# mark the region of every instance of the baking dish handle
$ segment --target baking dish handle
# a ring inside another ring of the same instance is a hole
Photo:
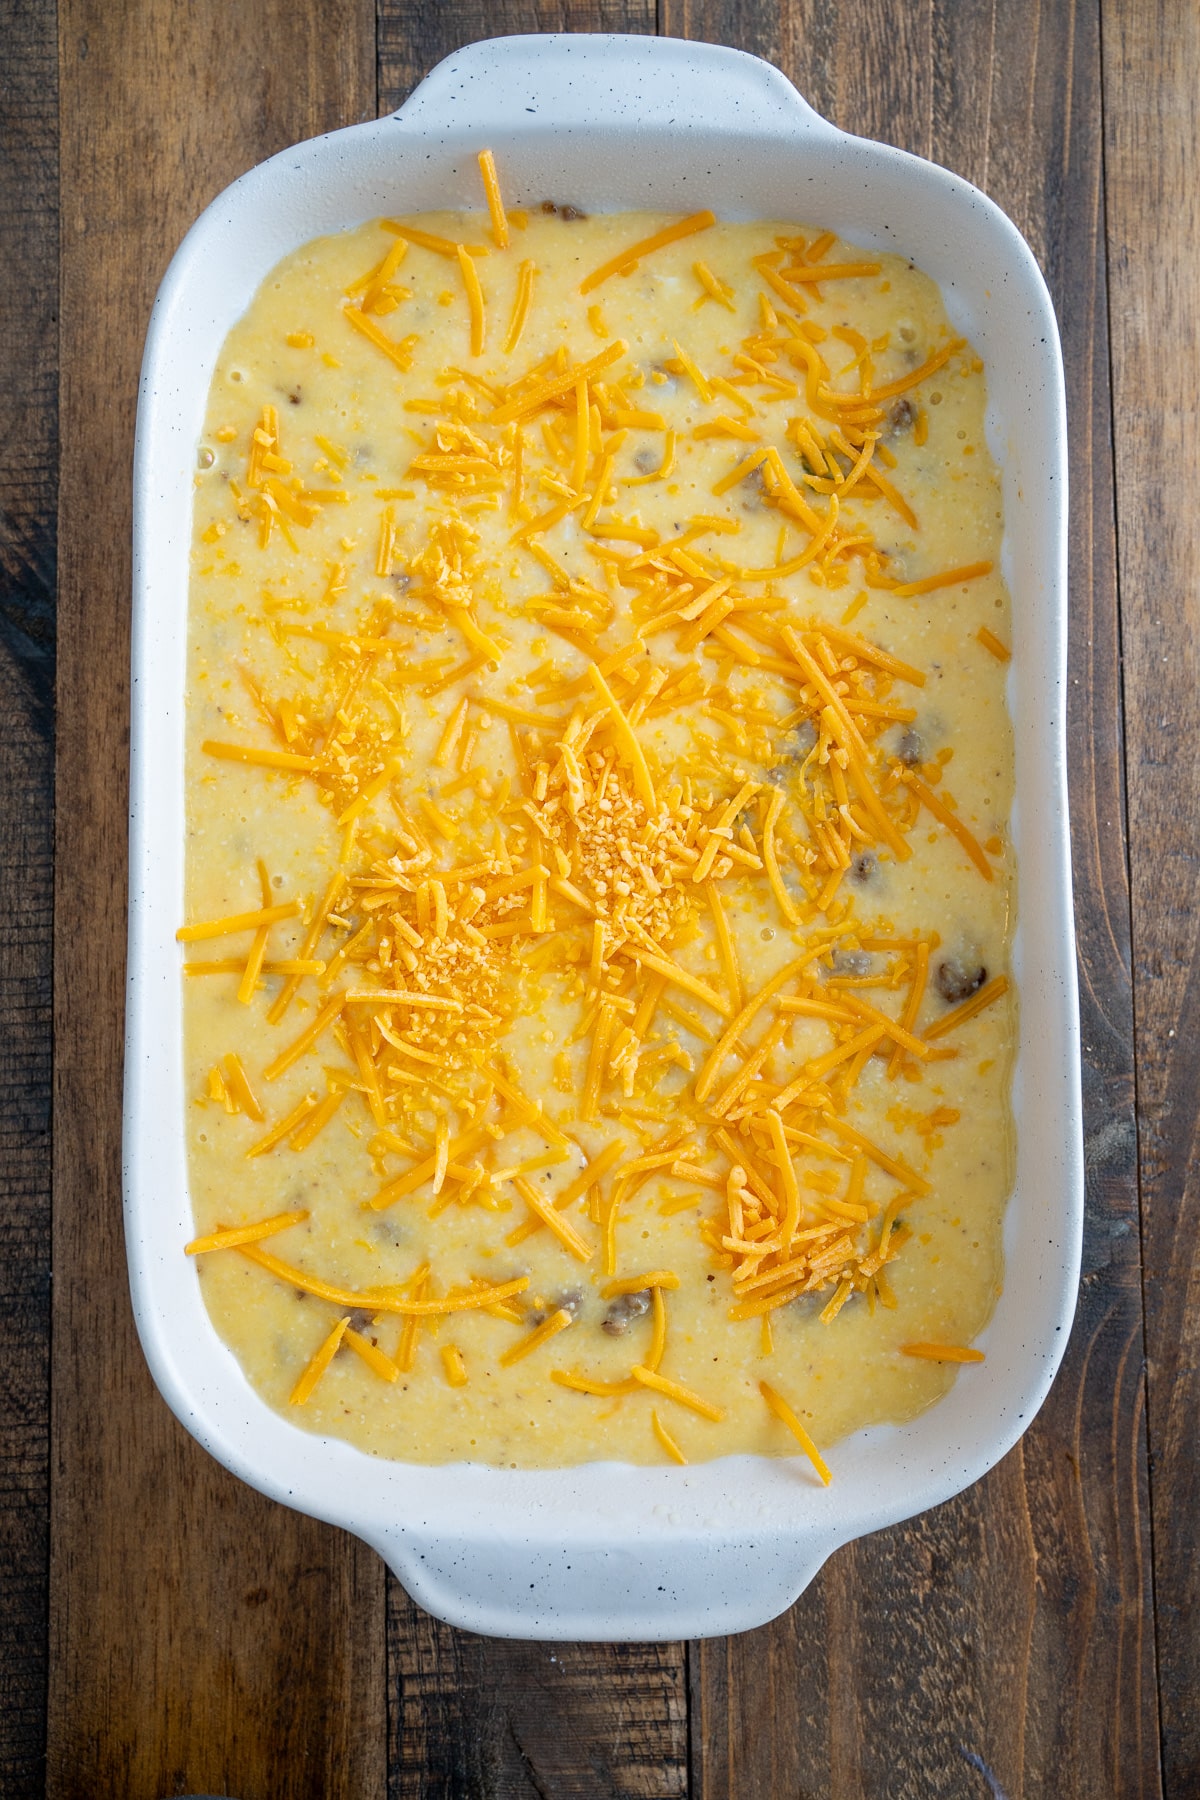
[[[686,40],[628,34],[563,33],[496,38],[467,45],[437,64],[394,117],[404,126],[444,138],[457,128],[479,133],[541,127],[564,131],[609,127],[626,132],[686,131],[690,124],[735,135],[842,135],[809,105],[781,72],[758,57],[725,47]]]
[[[460,1539],[403,1528],[384,1534],[369,1533],[369,1539],[416,1602],[435,1617],[458,1628],[489,1636],[564,1642],[650,1642],[722,1636],[757,1627],[791,1607],[842,1539],[829,1522],[815,1529],[798,1528],[784,1538],[769,1531],[752,1540],[682,1532],[677,1536],[628,1534],[623,1541],[568,1543],[530,1535]]]

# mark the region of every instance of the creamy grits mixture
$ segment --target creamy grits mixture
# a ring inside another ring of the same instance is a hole
[[[809,226],[541,209],[492,216],[481,211],[376,222],[304,246],[273,270],[220,352],[198,455],[189,620],[187,924],[181,929],[195,1263],[210,1317],[260,1395],[297,1424],[391,1458],[538,1468],[607,1457],[645,1463],[747,1452],[813,1455],[864,1423],[906,1420],[945,1393],[993,1308],[1002,1277],[1001,1222],[1014,1164],[1009,1085],[1016,999],[1007,976],[1015,874],[1007,829],[1012,783],[999,481],[984,439],[985,371],[925,274]]]

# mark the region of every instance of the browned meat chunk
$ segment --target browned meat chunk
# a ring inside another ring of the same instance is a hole
[[[896,752],[898,759],[908,767],[913,767],[927,760],[927,747],[921,735],[910,726],[901,736],[897,745]]]
[[[768,772],[768,780],[774,785],[784,785],[793,772],[809,755],[817,740],[816,730],[810,720],[800,720],[797,726],[781,734],[776,741],[776,752],[784,759]]]
[[[862,977],[871,973],[872,959],[869,953],[859,950],[839,950],[834,954],[832,968],[835,976]]]
[[[645,1315],[652,1303],[649,1289],[619,1296],[610,1304],[602,1321],[602,1328],[608,1335],[619,1336],[624,1334],[632,1321]]]
[[[574,1320],[583,1302],[583,1295],[580,1289],[576,1288],[563,1292],[543,1307],[532,1310],[528,1315],[529,1322],[537,1327],[559,1310],[566,1310]]]
[[[957,957],[947,957],[938,966],[935,978],[937,989],[944,999],[953,1004],[961,1003],[980,989],[987,980],[987,970],[982,964],[963,960]]]

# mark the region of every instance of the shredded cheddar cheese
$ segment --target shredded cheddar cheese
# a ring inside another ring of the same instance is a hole
[[[211,671],[190,771],[222,796],[248,847],[223,882],[192,887],[181,944],[231,938],[221,957],[182,965],[214,1009],[225,986],[236,1003],[204,1065],[197,1119],[235,1150],[253,1193],[214,1217],[261,1219],[203,1230],[187,1244],[212,1288],[225,1281],[309,1320],[285,1398],[326,1430],[342,1387],[417,1396],[433,1381],[448,1414],[477,1422],[497,1390],[622,1433],[638,1414],[649,1453],[687,1462],[651,1402],[669,1400],[717,1428],[744,1419],[745,1443],[779,1434],[705,1349],[704,1319],[793,1381],[796,1332],[888,1361],[978,1362],[983,1353],[913,1334],[977,1329],[964,1315],[916,1323],[907,1294],[933,1231],[950,1232],[938,1152],[960,1123],[971,1046],[1009,1017],[1009,976],[960,973],[944,909],[922,916],[921,869],[952,870],[961,909],[1000,907],[1009,877],[1000,780],[985,799],[976,767],[937,742],[945,663],[914,627],[948,609],[947,636],[985,670],[1013,654],[981,617],[1004,624],[992,538],[937,538],[924,462],[953,455],[948,405],[978,374],[947,322],[879,329],[880,297],[905,265],[787,225],[739,240],[707,210],[639,232],[614,222],[601,261],[573,209],[506,210],[492,153],[477,155],[487,213],[436,230],[388,219],[355,235],[323,314],[292,310],[286,349],[333,349],[350,365],[254,400],[223,444],[228,486],[196,548],[210,591],[243,594],[228,679]],[[764,1380],[758,1394],[828,1484],[830,1471],[792,1403]],[[276,816],[323,848],[284,859],[260,832]],[[569,1370],[538,1354],[570,1328]],[[325,401],[319,434],[304,411],[316,382]],[[289,1230],[288,1261],[260,1246]]]
[[[796,1438],[824,1485],[828,1486],[832,1479],[831,1471],[793,1410],[778,1392],[765,1381],[760,1381],[759,1389],[770,1410],[783,1422]]]
[[[1006,663],[1011,660],[1011,652],[985,624],[979,628],[976,634],[978,640],[999,662]]]
[[[309,1215],[303,1209],[281,1214],[265,1220],[239,1227],[223,1228],[205,1237],[194,1239],[184,1247],[187,1255],[195,1255],[261,1241],[305,1220]]]
[[[493,155],[489,148],[479,152],[478,161],[484,186],[493,233],[497,247],[502,250],[507,248],[509,240],[508,222],[502,198]]]
[[[307,1364],[290,1396],[292,1404],[297,1406],[305,1404],[336,1354],[349,1325],[349,1315],[339,1319]]]
[[[976,1363],[985,1361],[985,1353],[973,1347],[928,1343],[913,1343],[900,1346],[903,1354],[931,1361],[957,1363]]]
[[[477,357],[483,354],[486,331],[485,308],[483,295],[475,262],[463,244],[457,245],[457,255],[470,310],[471,324],[471,354]]]
[[[589,274],[580,285],[580,292],[586,295],[614,275],[631,271],[640,260],[652,252],[712,226],[715,222],[715,214],[706,210],[690,216],[639,241]]]
[[[347,1325],[342,1341],[352,1348],[371,1371],[386,1382],[393,1383],[399,1379],[400,1371],[395,1362],[382,1351],[375,1342]]]
[[[687,1466],[687,1458],[674,1438],[660,1422],[657,1410],[651,1409],[652,1428],[656,1439],[670,1460],[681,1466]]]
[[[560,1308],[540,1325],[535,1328],[526,1338],[503,1353],[500,1359],[501,1365],[508,1366],[530,1354],[572,1324],[572,1315],[566,1308]]]
[[[636,1382],[669,1398],[710,1420],[719,1423],[724,1416],[723,1410],[682,1384],[667,1378],[646,1367],[634,1365],[630,1372]]]

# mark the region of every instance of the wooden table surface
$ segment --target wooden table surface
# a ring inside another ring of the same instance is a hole
[[[1197,1557],[1200,1183],[1194,1170],[1200,977],[1192,974],[1200,845],[1200,536],[1194,527],[1200,227],[1195,142],[1200,9],[1175,0],[656,0],[187,0],[0,0],[0,1669],[0,1792],[14,1800],[150,1800],[197,1791],[253,1800],[761,1799],[1200,1795],[1200,1561]],[[1033,1429],[983,1483],[933,1513],[840,1551],[789,1614],[757,1633],[698,1644],[551,1647],[471,1638],[420,1614],[370,1550],[252,1494],[198,1450],[154,1392],[131,1326],[119,1217],[132,434],[137,371],[149,307],[169,256],[195,215],[231,178],[292,141],[394,109],[439,57],[487,34],[560,29],[659,32],[741,46],[775,61],[835,123],[942,161],[988,191],[1025,232],[1047,274],[1063,328],[1071,435],[1071,778],[1083,1023],[1089,1213],[1079,1308],[1063,1371]]]

